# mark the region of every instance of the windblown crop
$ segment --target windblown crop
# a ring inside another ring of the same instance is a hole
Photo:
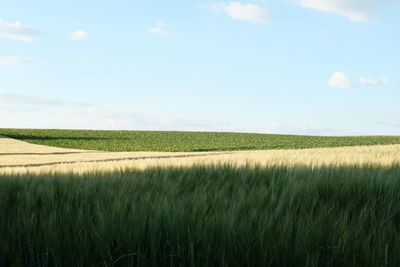
[[[400,166],[380,167],[367,166],[310,168],[306,167],[249,167],[237,168],[226,165],[183,168],[153,168],[142,171],[125,171],[108,174],[19,176],[0,176],[0,266],[344,266],[400,266],[400,212],[398,204],[400,200]]]

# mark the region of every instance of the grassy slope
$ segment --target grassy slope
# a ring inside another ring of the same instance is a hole
[[[381,168],[367,167],[292,168],[238,169],[220,166],[183,169],[150,169],[143,172],[119,172],[112,174],[87,175],[82,178],[68,175],[62,176],[35,176],[0,177],[0,237],[0,266],[230,266],[400,266],[400,227],[400,214],[398,204],[400,200],[400,167]]]
[[[284,149],[295,148],[336,147],[344,146],[390,144],[400,144],[400,136],[338,137],[324,137],[281,135],[257,134],[231,133],[182,132],[131,131],[95,131],[73,130],[46,130],[12,129],[0,129],[0,135],[6,136],[33,143],[59,147],[109,151],[210,151],[270,149],[280,148]]]

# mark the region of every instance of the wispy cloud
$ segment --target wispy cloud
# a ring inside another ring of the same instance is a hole
[[[205,120],[190,119],[182,117],[174,117],[147,113],[139,108],[131,106],[122,106],[100,105],[54,98],[32,96],[12,93],[0,92],[0,120],[2,123],[2,127],[23,127],[46,128],[70,128],[93,129],[162,130],[189,130],[220,129],[228,124],[225,122],[205,119]]]
[[[241,123],[241,124],[215,119],[196,119],[181,117],[176,117],[150,113],[134,106],[116,106],[93,104],[56,98],[46,97],[39,97],[21,94],[9,93],[0,91],[0,119],[2,127],[15,128],[50,128],[83,129],[126,130],[167,130],[190,131],[218,131],[272,133],[327,135],[360,134],[349,129],[344,129],[325,127],[312,126],[304,123],[298,123],[294,124],[282,122],[260,121],[256,123],[252,122]]]
[[[71,33],[67,35],[67,38],[72,41],[83,41],[87,39],[88,39],[89,35],[88,33],[82,30],[78,30],[76,31]]]
[[[250,3],[232,2],[226,3],[213,3],[211,6],[211,10],[218,12],[223,12],[231,18],[235,20],[251,22],[256,23],[265,23],[269,20],[269,16],[265,8],[259,5]]]
[[[350,80],[344,72],[334,72],[333,74],[332,72],[330,79],[328,80],[328,84],[329,86],[334,88],[346,90],[351,88],[351,82]]]
[[[25,58],[13,56],[0,56],[0,65],[11,65],[11,66],[27,64],[31,63],[34,61],[31,59]]]
[[[176,37],[180,35],[176,33],[169,30],[167,24],[161,21],[152,26],[147,29],[147,32],[154,35],[165,37]]]
[[[362,76],[359,80],[361,85],[370,86],[374,86],[376,87],[380,86],[384,86],[388,84],[388,79],[384,77],[378,78],[370,78]]]
[[[32,41],[38,37],[42,32],[40,29],[32,27],[28,25],[25,25],[18,21],[12,22],[8,22],[0,18],[0,38],[3,38],[16,41]]]
[[[390,3],[399,2],[398,0],[293,0],[293,2],[305,7],[310,8],[329,13],[340,15],[345,17],[351,21],[356,22],[362,22],[370,20],[373,16],[374,12],[381,7],[385,5]]]
[[[386,126],[397,129],[397,132],[394,133],[397,135],[398,135],[398,131],[400,128],[400,124],[399,122],[387,121],[377,121],[374,123],[380,126]]]

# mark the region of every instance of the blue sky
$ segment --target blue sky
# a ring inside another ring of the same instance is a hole
[[[400,0],[265,0],[243,1],[98,1],[0,0],[0,127],[108,129],[228,131],[325,135],[400,134],[400,52]]]

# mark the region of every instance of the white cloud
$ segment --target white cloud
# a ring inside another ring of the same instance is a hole
[[[42,31],[39,29],[31,27],[32,26],[25,25],[18,21],[14,22],[8,22],[0,18],[0,38],[3,38],[11,40],[20,41],[32,41],[40,35]]]
[[[0,56],[0,65],[20,65],[30,63],[33,61],[30,59],[24,58],[12,56]]]
[[[345,17],[352,21],[357,22],[369,21],[372,17],[374,12],[380,7],[392,2],[399,1],[397,0],[292,0],[296,3],[302,6],[318,10],[329,13],[340,15]]]
[[[256,23],[265,23],[268,21],[269,17],[266,11],[262,6],[255,4],[250,3],[246,4],[239,2],[231,2],[227,3],[216,3],[212,4],[211,9],[217,12],[223,12],[233,19],[238,20]]]
[[[173,32],[168,29],[167,24],[166,24],[163,22],[159,22],[152,26],[147,29],[147,31],[148,33],[164,37],[174,37],[178,36],[178,34]]]
[[[384,86],[388,84],[388,79],[384,77],[378,78],[370,78],[361,76],[359,80],[361,85],[370,86]]]
[[[73,32],[68,35],[68,39],[72,41],[82,41],[86,40],[89,36],[90,35],[86,32],[82,30],[78,30],[74,32]]]
[[[344,72],[335,72],[333,73],[332,74],[330,80],[329,78],[328,84],[329,86],[335,88],[342,89],[346,90],[351,88],[351,82]]]
[[[15,128],[58,128],[81,129],[105,129],[148,130],[189,130],[198,131],[206,129],[218,129],[227,125],[227,122],[204,119],[203,120],[180,118],[163,115],[152,114],[132,106],[121,106],[99,105],[55,98],[43,97],[38,97],[20,94],[10,93],[0,91],[0,119],[2,127]]]
[[[374,133],[368,128],[349,127],[345,129],[342,124],[336,126],[328,122],[329,126],[318,125],[304,121],[300,123],[283,121],[275,122],[265,118],[261,118],[251,121],[227,121],[215,119],[196,119],[155,114],[133,106],[116,106],[93,104],[56,98],[31,96],[22,94],[10,93],[0,91],[0,117],[1,127],[8,128],[40,128],[85,129],[124,130],[161,130],[194,131],[220,131],[239,132],[280,133],[308,135],[350,135],[377,134],[395,134],[395,129],[379,127]]]

